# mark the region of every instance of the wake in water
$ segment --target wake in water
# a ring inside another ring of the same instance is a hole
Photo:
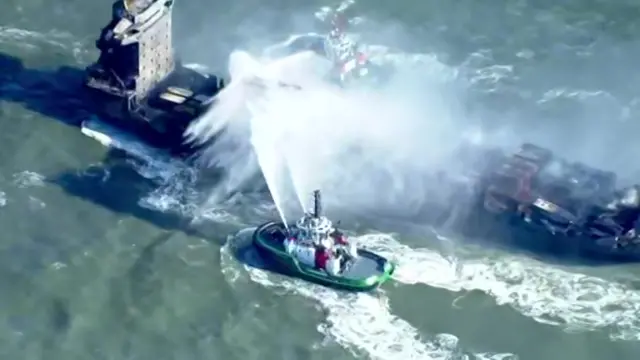
[[[360,293],[352,294],[337,291],[303,281],[281,276],[247,265],[242,266],[240,270],[233,254],[235,244],[231,240],[221,253],[221,262],[227,279],[232,285],[242,278],[247,276],[254,282],[278,291],[284,291],[308,298],[318,303],[326,313],[326,319],[316,327],[319,332],[336,342],[356,356],[364,355],[371,359],[390,360],[423,359],[471,359],[482,360],[487,359],[500,360],[517,359],[515,355],[504,353],[469,353],[458,344],[458,340],[454,335],[442,334],[427,338],[408,322],[394,315],[387,297],[383,292],[375,294]],[[241,231],[237,239],[244,236]]]
[[[621,340],[640,340],[640,322],[635,314],[640,310],[640,293],[637,289],[601,278],[568,271],[521,256],[512,255],[492,256],[490,260],[479,254],[472,256],[459,256],[455,262],[434,251],[424,248],[417,249],[401,244],[392,234],[376,234],[360,237],[361,244],[365,247],[397,262],[398,266],[394,276],[394,280],[407,284],[423,284],[456,292],[479,290],[493,297],[497,304],[506,304],[511,306],[522,314],[542,323],[559,326],[571,331],[587,331],[608,328],[612,330],[611,338]]]

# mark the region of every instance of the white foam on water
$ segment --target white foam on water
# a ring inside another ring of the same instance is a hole
[[[165,151],[146,144],[134,135],[120,130],[94,117],[82,122],[82,132],[105,146],[123,151],[132,157],[127,162],[142,176],[153,181],[157,184],[157,188],[138,202],[141,207],[156,211],[176,213],[183,217],[199,221],[211,220],[221,222],[239,223],[238,217],[223,209],[212,207],[204,209],[199,207],[198,194],[194,188],[199,171],[181,160],[172,158]],[[194,65],[186,65],[197,70],[204,70]]]
[[[123,151],[132,157],[127,161],[140,175],[155,182],[158,186],[154,191],[140,199],[138,203],[141,207],[156,211],[175,213],[186,218],[191,218],[195,221],[207,220],[238,222],[237,218],[226,211],[214,208],[200,209],[197,199],[198,195],[194,188],[198,173],[196,169],[190,167],[183,161],[171,158],[166,152],[146,144],[135,136],[114,127],[94,117],[82,122],[82,133],[96,140],[105,146]]]
[[[406,284],[423,284],[452,291],[471,290],[479,290],[493,297],[498,304],[508,304],[519,312],[540,322],[563,327],[569,331],[585,331],[606,328],[612,329],[611,338],[623,340],[640,340],[640,291],[624,285],[593,276],[568,271],[529,258],[504,254],[486,258],[468,259],[462,258],[452,259],[425,248],[415,249],[402,244],[390,234],[379,234],[360,237],[358,242],[366,247],[392,259],[399,263],[393,279]]]
[[[45,177],[41,174],[31,171],[23,171],[13,175],[13,183],[20,188],[39,187],[44,186],[44,181]]]
[[[461,349],[455,336],[450,334],[439,334],[429,341],[423,338],[420,331],[404,320],[392,314],[388,299],[383,292],[371,293],[350,293],[337,291],[300,280],[279,275],[245,265],[241,270],[226,246],[221,253],[223,270],[229,282],[235,282],[247,276],[251,281],[273,289],[299,295],[319,303],[326,312],[326,320],[318,326],[318,331],[338,343],[356,356],[364,354],[369,358],[382,360],[469,359],[516,360],[516,356],[505,353],[484,353],[470,354]]]

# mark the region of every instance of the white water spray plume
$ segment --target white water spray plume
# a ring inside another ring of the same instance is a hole
[[[315,189],[322,189],[328,204],[347,206],[352,210],[389,209],[404,211],[422,205],[428,173],[442,166],[447,154],[459,143],[462,124],[455,123],[455,97],[439,91],[437,82],[415,76],[415,71],[401,71],[386,85],[375,89],[343,88],[322,80],[330,65],[328,61],[310,52],[301,53],[276,60],[261,61],[240,50],[231,54],[229,68],[232,80],[218,96],[211,110],[191,125],[186,134],[189,140],[198,143],[209,142],[200,155],[203,164],[223,168],[227,176],[224,186],[216,191],[232,191],[262,172],[277,205],[282,209],[294,198],[296,207]]]

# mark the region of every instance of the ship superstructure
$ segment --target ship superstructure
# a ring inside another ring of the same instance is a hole
[[[212,104],[214,97],[224,85],[220,78],[180,65],[173,48],[172,17],[174,0],[118,0],[113,4],[111,20],[102,30],[96,46],[100,52],[98,60],[86,69],[86,84],[97,96],[97,107],[103,110],[100,115],[107,121],[126,131],[132,131],[153,145],[174,149],[182,147],[182,135],[188,125]]]

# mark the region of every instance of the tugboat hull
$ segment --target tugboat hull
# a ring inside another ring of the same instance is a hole
[[[338,275],[331,275],[325,271],[303,264],[286,252],[283,243],[286,229],[283,223],[273,222],[268,222],[257,228],[253,235],[253,243],[263,257],[272,262],[281,270],[291,275],[307,281],[333,288],[350,291],[370,291],[378,287],[390,279],[395,270],[395,265],[388,260],[372,252],[362,249],[358,249],[358,258],[354,262]]]

